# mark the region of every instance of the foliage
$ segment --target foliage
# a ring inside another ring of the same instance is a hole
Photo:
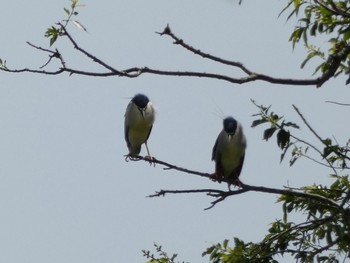
[[[289,0],[288,4],[282,13],[287,10],[291,10],[288,19],[295,15],[299,17],[298,24],[295,28],[290,37],[293,47],[302,40],[309,53],[301,65],[302,69],[311,58],[319,58],[322,62],[316,67],[315,72],[320,71],[323,73],[330,74],[337,76],[341,73],[349,74],[350,66],[350,6],[350,1],[346,0],[339,1],[325,0]],[[309,44],[310,37],[319,37],[321,35],[328,38],[329,49],[322,52],[322,47],[317,45]]]
[[[270,111],[271,106],[267,107],[257,105],[254,100],[252,100],[253,104],[259,108],[259,113],[252,115],[255,117],[259,116],[260,118],[253,121],[251,126],[254,127],[266,123],[270,123],[270,127],[265,130],[263,134],[263,139],[267,141],[271,138],[277,130],[277,142],[278,146],[283,152],[281,156],[281,162],[284,157],[286,152],[292,144],[290,141],[291,137],[289,130],[285,130],[289,127],[299,129],[299,127],[297,124],[290,122],[285,122],[282,116],[279,116],[273,112]]]
[[[275,220],[270,226],[268,232],[261,242],[255,243],[247,243],[235,237],[233,249],[227,246],[227,240],[208,248],[202,255],[209,255],[211,262],[215,263],[246,262],[278,262],[276,257],[290,254],[299,262],[339,262],[340,257],[350,257],[350,183],[348,175],[339,174],[349,169],[347,164],[350,160],[348,153],[350,149],[348,143],[344,146],[334,145],[329,138],[323,139],[315,132],[298,109],[294,105],[294,108],[300,116],[305,124],[318,139],[323,150],[295,136],[286,128],[300,128],[297,124],[285,121],[283,117],[271,111],[271,107],[260,106],[253,101],[260,112],[252,116],[260,118],[253,121],[252,127],[264,124],[270,124],[263,134],[263,139],[268,140],[276,133],[278,147],[282,150],[281,161],[290,147],[295,147],[291,152],[290,166],[299,158],[304,157],[330,168],[333,182],[330,186],[315,184],[298,189],[309,195],[322,196],[330,201],[326,203],[309,198],[292,195],[282,195],[278,198],[278,202],[282,203],[283,215],[282,219]],[[289,216],[294,213],[305,215],[303,220],[296,222],[289,220]],[[320,160],[310,157],[308,151],[310,147],[318,156]]]
[[[0,71],[16,73],[26,72],[50,75],[56,75],[64,73],[91,76],[117,76],[131,78],[136,78],[144,74],[150,74],[166,76],[184,76],[199,77],[226,81],[230,83],[241,84],[259,80],[275,84],[287,85],[310,86],[320,87],[331,78],[337,76],[341,73],[350,74],[350,64],[349,60],[350,48],[349,40],[350,38],[350,32],[349,21],[350,17],[349,6],[349,0],[338,1],[322,0],[290,0],[281,13],[291,10],[288,20],[295,15],[299,17],[298,24],[293,31],[291,35],[290,40],[294,46],[302,40],[308,52],[308,54],[300,66],[303,67],[312,59],[317,57],[321,59],[321,63],[316,66],[315,73],[319,71],[321,75],[312,79],[303,79],[283,78],[266,75],[262,73],[255,72],[247,67],[242,63],[238,61],[229,60],[204,52],[197,48],[193,47],[173,33],[168,24],[163,31],[156,33],[162,36],[168,36],[173,40],[173,44],[178,45],[186,50],[203,58],[231,67],[238,69],[242,72],[243,76],[239,77],[223,74],[210,72],[186,71],[177,70],[173,71],[151,68],[146,66],[142,67],[135,66],[130,68],[120,69],[106,63],[80,46],[70,34],[67,27],[71,23],[81,30],[88,31],[76,18],[78,14],[77,9],[83,6],[78,0],[70,0],[71,3],[69,8],[64,8],[66,18],[48,28],[44,36],[50,39],[50,49],[43,48],[27,42],[32,47],[48,54],[50,60],[38,69],[29,68],[15,69],[9,68],[0,63]],[[61,36],[65,36],[77,51],[93,60],[92,63],[96,63],[103,67],[108,72],[90,71],[84,71],[70,67],[58,49],[53,50],[52,46]],[[310,44],[309,37],[322,36],[328,38],[329,49],[325,52],[322,47],[315,44]],[[58,60],[61,66],[55,70],[49,71],[42,69],[49,64],[52,60]],[[287,135],[280,134],[282,137]],[[350,82],[349,78],[346,83]]]
[[[259,110],[259,113],[252,115],[255,117],[259,117],[259,119],[253,121],[252,128],[265,123],[270,123],[270,127],[264,130],[263,139],[267,141],[272,137],[275,132],[277,132],[277,145],[282,151],[280,160],[282,161],[285,156],[287,151],[292,147],[292,157],[290,161],[290,165],[293,165],[296,160],[302,156],[318,162],[307,153],[310,148],[320,155],[320,157],[326,161],[325,165],[331,168],[339,168],[343,169],[347,168],[346,161],[349,161],[348,154],[350,150],[349,144],[350,140],[343,146],[339,146],[339,144],[334,144],[331,138],[321,138],[307,122],[296,106],[292,105],[306,125],[321,143],[323,149],[319,149],[315,146],[291,134],[286,128],[292,128],[299,129],[298,125],[294,123],[285,121],[283,116],[279,116],[273,112],[269,112],[271,107],[258,106],[254,101],[252,101]]]
[[[158,255],[158,257],[157,257],[149,251],[143,250],[142,249],[143,255],[143,256],[150,260],[145,263],[178,263],[180,262],[175,262],[175,258],[177,257],[177,254],[173,254],[173,255],[169,257],[167,253],[162,249],[162,246],[158,245],[155,243],[154,242],[154,246]],[[183,262],[181,263],[186,263],[184,262]]]
[[[327,205],[304,198],[282,195],[278,201],[283,203],[283,219],[275,220],[270,226],[266,235],[261,242],[255,243],[251,242],[247,243],[237,238],[234,239],[234,248],[227,247],[228,240],[224,240],[222,244],[217,244],[210,247],[203,253],[203,256],[209,255],[211,262],[215,263],[252,262],[277,262],[278,256],[291,255],[299,262],[339,262],[340,257],[348,258],[350,249],[350,223],[349,196],[350,184],[347,176],[337,176],[330,188],[322,185],[314,185],[303,188],[306,193],[315,194],[326,197],[332,200],[338,200],[334,206]],[[296,212],[305,214],[305,220],[298,223],[288,220],[288,215]]]
[[[286,120],[271,110],[271,106],[267,107],[260,105],[253,101],[259,112],[253,115],[255,119],[252,123],[252,128],[261,125],[268,125],[263,134],[263,139],[267,141],[276,134],[277,146],[282,150],[281,161],[290,148],[294,148],[291,152],[290,166],[294,164],[299,158],[304,157],[326,167],[330,170],[330,176],[333,182],[329,186],[317,184],[302,187],[299,189],[287,188],[287,193],[280,195],[277,201],[282,204],[282,217],[272,222],[265,237],[259,242],[247,242],[235,237],[233,245],[229,247],[229,240],[225,240],[206,249],[201,256],[208,256],[211,263],[246,263],[251,262],[266,263],[270,262],[274,263],[287,254],[292,257],[298,262],[328,262],[339,262],[342,257],[344,262],[350,255],[350,186],[349,175],[344,173],[349,170],[348,165],[350,158],[348,154],[350,149],[347,141],[346,146],[333,145],[331,138],[322,139],[306,120],[297,107],[293,106],[305,125],[318,140],[321,146],[316,146],[294,135],[292,131],[300,128],[298,124]],[[297,223],[292,219],[295,214],[299,214]],[[305,195],[301,196],[291,193],[302,191]],[[308,149],[313,150],[313,157]],[[317,198],[312,197],[322,197],[323,201]]]
[[[271,223],[267,233],[260,242],[246,242],[238,238],[233,238],[234,244],[229,247],[229,239],[208,248],[203,254],[213,263],[278,262],[279,258],[287,254],[293,257],[298,262],[340,262],[340,258],[346,259],[350,257],[350,183],[348,174],[350,158],[348,154],[350,150],[349,141],[342,145],[329,138],[321,138],[306,120],[297,107],[293,106],[303,123],[317,139],[318,145],[312,144],[304,139],[297,137],[294,132],[299,129],[299,125],[293,122],[286,121],[284,117],[271,111],[271,106],[267,107],[253,102],[258,109],[258,113],[254,115],[253,127],[268,125],[263,134],[263,139],[269,141],[275,134],[277,145],[281,152],[280,160],[283,161],[287,153],[291,153],[290,166],[302,157],[313,161],[327,168],[332,181],[330,185],[314,184],[297,189],[287,188],[285,192],[279,196],[278,201],[282,206],[282,217]],[[63,8],[67,18],[47,29],[45,35],[50,41],[50,47],[62,36],[66,36],[76,49],[109,71],[105,73],[85,72],[68,68],[59,51],[55,51],[39,47],[31,46],[50,54],[50,62],[53,57],[60,60],[62,67],[57,71],[51,72],[27,69],[17,70],[8,69],[5,60],[0,60],[0,70],[11,72],[31,72],[54,75],[65,71],[71,74],[83,74],[91,76],[108,76],[117,75],[133,78],[145,73],[173,76],[189,76],[215,78],[241,84],[259,79],[273,83],[293,85],[315,85],[319,87],[330,78],[342,73],[350,75],[350,0],[335,1],[331,0],[290,0],[281,13],[289,11],[288,20],[295,15],[299,18],[298,22],[289,39],[294,47],[302,41],[309,53],[301,65],[302,69],[311,59],[317,58],[321,60],[320,64],[316,66],[315,72],[321,72],[322,76],[314,80],[302,80],[280,79],[253,72],[239,62],[222,59],[194,48],[172,33],[169,26],[159,35],[168,35],[174,40],[174,44],[179,45],[193,53],[220,63],[241,69],[248,76],[240,79],[210,73],[206,74],[195,72],[175,72],[156,70],[147,67],[139,68],[135,67],[125,70],[118,70],[108,65],[79,46],[65,29],[71,22],[78,28],[86,31],[85,27],[75,19],[78,14],[77,8],[82,7],[78,0],[70,0],[71,4],[69,8]],[[156,256],[149,251],[143,250],[143,254],[149,263],[175,263],[177,253],[170,256],[159,245],[155,244]],[[310,43],[310,39],[325,37],[329,46],[326,51],[320,44]],[[232,192],[215,192],[223,200]],[[303,219],[295,223],[293,219],[293,214],[304,215]],[[304,195],[292,194],[301,191]]]
[[[203,256],[209,255],[210,262],[215,263],[225,262],[226,263],[232,263],[237,262],[244,263],[248,263],[256,261],[263,263],[275,263],[271,256],[267,255],[265,257],[261,255],[254,254],[254,252],[257,248],[256,244],[250,243],[246,243],[238,238],[234,238],[234,247],[232,248],[228,247],[229,240],[224,240],[222,244],[219,243],[208,248],[202,255]]]
[[[350,169],[348,165],[350,158],[348,154],[350,150],[349,141],[343,146],[333,143],[330,138],[321,138],[306,120],[297,107],[293,105],[295,110],[305,125],[318,141],[318,145],[311,144],[304,139],[298,137],[293,133],[301,127],[294,122],[286,121],[284,117],[272,111],[271,106],[267,107],[252,101],[259,111],[252,116],[256,119],[252,122],[252,127],[268,125],[263,134],[263,139],[269,141],[275,134],[278,148],[282,151],[281,162],[289,151],[291,155],[290,165],[294,164],[298,159],[303,157],[326,167],[330,170],[330,177],[333,182],[329,185],[315,184],[301,187],[300,189],[286,188],[287,192],[280,195],[277,201],[282,204],[282,217],[271,223],[266,235],[260,242],[247,242],[235,237],[233,247],[229,246],[229,240],[225,240],[206,249],[201,256],[208,256],[211,263],[240,263],[251,262],[266,263],[270,262],[274,263],[288,254],[298,262],[328,262],[340,262],[341,257],[345,261],[350,255],[350,186],[349,175],[345,173]],[[164,255],[157,262],[169,262]],[[297,222],[293,220],[295,214],[299,214]],[[306,195],[297,195],[296,192],[301,192]],[[322,199],[313,197],[322,197]]]
[[[71,22],[77,27],[82,30],[87,31],[85,27],[78,21],[75,19],[71,19],[74,17],[78,15],[77,8],[82,7],[85,5],[79,3],[79,0],[70,0],[71,4],[69,8],[64,8],[64,12],[66,13],[67,17],[66,19],[61,22],[63,22],[62,26],[61,26],[52,26],[46,30],[45,37],[46,37],[50,39],[50,46],[51,46],[56,42],[59,37],[63,35],[62,27],[66,27],[67,26],[69,22]]]

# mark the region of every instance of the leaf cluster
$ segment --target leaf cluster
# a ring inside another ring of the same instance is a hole
[[[202,254],[202,256],[209,256],[210,262],[213,263],[252,263],[256,262],[263,263],[276,263],[269,251],[264,251],[264,253],[257,253],[258,249],[258,245],[251,242],[246,243],[242,240],[238,238],[234,238],[234,247],[228,247],[229,240],[225,239],[222,243],[218,243],[208,248]]]
[[[350,64],[350,47],[349,43],[350,37],[350,1],[346,0],[339,1],[325,0],[290,0],[281,13],[291,9],[288,19],[295,15],[299,17],[298,24],[295,28],[290,37],[293,47],[302,40],[308,51],[308,55],[301,65],[302,69],[311,59],[318,57],[322,62],[315,68],[315,73],[320,71],[324,74],[328,74],[336,76],[342,73],[349,74]],[[320,35],[328,37],[327,41],[329,46],[327,51],[321,51],[321,47],[309,44],[309,38],[318,36]]]
[[[162,246],[158,245],[155,243],[154,242],[154,246],[158,255],[156,256],[149,251],[143,250],[142,249],[143,255],[143,256],[147,258],[149,260],[145,263],[179,263],[181,262],[175,261],[177,254],[172,254],[174,255],[170,256],[163,250]],[[184,261],[180,263],[185,263]]]
[[[202,255],[208,255],[212,263],[251,262],[278,262],[277,258],[289,254],[298,262],[339,262],[340,257],[346,258],[350,256],[350,184],[348,175],[338,175],[338,170],[347,169],[349,142],[343,147],[333,143],[329,138],[323,139],[315,132],[298,109],[294,107],[304,123],[322,144],[323,150],[320,150],[311,144],[293,135],[290,128],[299,129],[299,125],[287,121],[281,116],[271,111],[271,106],[267,107],[252,101],[259,111],[258,113],[253,115],[256,119],[252,122],[252,128],[264,124],[270,124],[263,132],[263,139],[267,141],[276,133],[277,145],[282,151],[281,161],[290,145],[295,145],[290,163],[292,165],[298,157],[307,157],[299,144],[314,149],[319,156],[335,174],[331,175],[333,182],[330,186],[316,184],[298,189],[286,188],[290,191],[304,192],[306,195],[281,194],[277,200],[282,204],[283,217],[273,222],[263,240],[256,243],[250,242],[246,243],[238,238],[234,238],[234,247],[227,247],[228,241],[211,246]],[[297,223],[289,220],[291,214],[304,215],[304,219]],[[307,198],[313,196],[322,197],[327,203],[314,198]],[[336,161],[342,165],[338,167],[333,165]]]
[[[258,118],[253,121],[251,126],[256,127],[263,124],[269,124],[269,127],[264,130],[263,135],[263,139],[267,141],[276,133],[277,145],[282,151],[280,158],[280,162],[283,160],[288,150],[292,148],[291,152],[292,156],[289,162],[292,166],[300,157],[304,157],[331,168],[335,171],[337,169],[348,169],[348,163],[350,159],[348,155],[350,151],[350,140],[343,146],[333,142],[329,137],[325,138],[321,138],[306,120],[300,112],[297,107],[293,105],[294,108],[306,126],[319,141],[322,146],[316,146],[303,139],[291,134],[291,129],[300,129],[299,125],[293,122],[287,121],[283,117],[271,111],[271,106],[267,107],[258,104],[252,99],[253,104],[258,108],[259,112],[253,116]],[[318,160],[313,157],[309,154],[309,149],[312,149],[317,155]]]
[[[66,13],[67,17],[67,18],[62,21],[64,23],[62,27],[67,27],[70,21],[71,22],[78,28],[82,30],[87,31],[86,29],[80,22],[72,18],[80,14],[75,10],[80,7],[84,7],[84,5],[79,3],[79,0],[70,0],[71,4],[69,8],[64,8],[64,12]],[[59,37],[63,35],[63,32],[61,26],[51,26],[51,27],[47,29],[44,36],[50,39],[50,46],[51,46],[56,42]]]
[[[293,257],[298,262],[306,263],[317,262],[339,262],[340,257],[348,258],[350,249],[350,228],[349,205],[350,183],[347,176],[336,176],[333,184],[329,187],[321,185],[315,185],[303,187],[303,192],[313,195],[318,195],[333,201],[334,205],[319,202],[307,198],[290,195],[281,195],[277,201],[282,203],[283,215],[283,219],[275,220],[270,226],[267,233],[262,241],[256,243],[250,242],[246,243],[242,240],[235,238],[233,247],[228,246],[228,240],[225,240],[208,248],[202,255],[209,256],[210,262],[214,263],[255,262],[279,262],[278,258],[282,257],[287,254]],[[288,220],[289,215],[293,213],[304,214],[306,219],[301,222],[297,223]]]
[[[259,109],[259,112],[253,115],[253,117],[259,117],[253,121],[251,127],[256,127],[263,124],[269,124],[270,127],[264,130],[263,135],[263,139],[267,141],[276,133],[277,145],[282,151],[280,161],[282,161],[286,153],[290,146],[295,145],[291,140],[291,136],[289,128],[299,129],[300,128],[296,123],[285,121],[283,116],[280,116],[274,112],[270,111],[271,107],[272,106],[266,107],[262,105],[258,105],[254,100],[251,100],[254,105]],[[291,166],[292,164],[295,162],[291,162]]]
[[[334,164],[335,163],[339,163],[342,169],[344,169],[348,168],[347,163],[349,160],[348,154],[350,150],[350,149],[349,145],[350,141],[349,139],[345,145],[346,146],[341,146],[337,143],[333,143],[332,139],[328,138],[327,138],[323,140],[322,141],[324,145],[323,152],[323,157],[327,159],[330,163]]]
[[[301,189],[306,193],[321,196],[333,201],[335,205],[331,205],[304,198],[288,195],[280,195],[278,201],[283,203],[283,224],[290,224],[290,228],[283,233],[288,235],[288,244],[298,249],[291,254],[302,262],[338,262],[337,258],[347,255],[350,250],[349,199],[350,187],[350,183],[347,176],[333,176],[334,182],[328,187],[324,185],[316,185],[306,186]],[[292,213],[305,214],[306,220],[298,224],[288,221],[288,215]],[[273,235],[269,238],[276,239],[276,236]],[[322,254],[328,250],[329,255]],[[280,231],[276,231],[277,235],[280,235]]]
[[[349,141],[345,146],[341,146],[329,138],[323,139],[318,135],[297,108],[293,106],[305,125],[318,140],[321,145],[320,149],[305,140],[296,137],[292,132],[300,128],[296,123],[285,120],[284,116],[277,114],[271,110],[271,106],[267,107],[252,101],[258,109],[258,113],[253,115],[255,119],[252,124],[253,128],[262,125],[268,125],[263,134],[263,139],[267,141],[276,135],[278,148],[282,150],[284,157],[288,148],[293,145],[291,164],[297,159],[296,155],[310,159],[303,147],[310,148],[319,156],[320,161],[312,160],[329,168],[332,172],[330,176],[333,182],[329,185],[315,184],[298,188],[292,188],[286,187],[286,190],[279,192],[280,196],[277,201],[282,204],[282,217],[272,222],[266,234],[260,242],[246,242],[236,237],[232,240],[235,242],[231,246],[227,239],[220,243],[215,244],[206,249],[202,254],[203,258],[208,256],[211,263],[227,263],[270,262],[275,263],[287,255],[302,263],[321,262],[333,263],[340,262],[340,258],[347,259],[350,255],[350,186],[349,175],[338,173],[347,171]],[[298,221],[292,221],[298,213]],[[334,163],[341,163],[342,165],[336,167]]]

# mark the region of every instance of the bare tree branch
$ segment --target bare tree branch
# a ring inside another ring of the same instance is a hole
[[[60,23],[57,24],[60,25],[63,32],[63,35],[67,36],[67,37],[72,44],[75,49],[76,49],[91,59],[95,62],[101,65],[112,72],[119,75],[123,75],[123,73],[115,69],[104,62],[102,60],[91,54],[84,49],[80,47],[66,29],[67,28]]]
[[[299,110],[295,105],[292,105],[293,107],[304,123],[308,128],[314,135],[324,146],[329,147],[329,146],[316,132],[307,121],[300,111]],[[339,150],[335,149],[332,151],[339,156],[340,156],[345,159],[350,160],[350,158],[346,155],[340,152]],[[333,169],[336,174],[337,174],[335,169],[331,162],[322,154],[320,155],[325,158],[325,159],[328,163]]]
[[[209,196],[216,198],[216,200],[212,201],[210,207],[206,208],[206,210],[212,208],[218,203],[226,199],[227,197],[240,194],[251,191],[258,192],[291,196],[309,199],[327,206],[338,209],[342,209],[342,207],[338,204],[332,200],[316,194],[307,193],[305,189],[296,190],[289,188],[284,189],[280,189],[258,186],[249,185],[242,183],[240,189],[234,190],[230,190],[226,191],[215,189],[198,189],[176,190],[162,190],[155,192],[156,193],[148,196],[149,197],[157,197],[164,196],[167,194],[180,194],[201,193],[205,193]],[[191,174],[197,175],[203,177],[213,180],[210,173],[204,173],[184,168],[159,160],[155,158],[151,159],[148,157],[144,157],[140,156],[136,157],[132,157],[126,156],[126,161],[139,161],[143,160],[151,164],[159,164],[165,166],[164,170],[172,169],[186,173]]]
[[[212,54],[205,53],[200,50],[193,47],[185,43],[184,41],[173,34],[169,26],[170,25],[167,25],[163,32],[155,32],[161,36],[166,35],[170,36],[174,40],[174,44],[177,44],[190,51],[193,53],[198,55],[204,58],[207,58],[214,61],[227,65],[240,68],[240,69],[248,75],[252,75],[254,73],[253,72],[246,68],[243,64],[239,62],[231,61],[211,55]]]
[[[350,104],[346,103],[342,103],[331,101],[325,101],[326,103],[330,103],[342,106],[350,106]]]
[[[192,174],[212,179],[211,176],[213,174],[199,172],[197,171],[191,170],[174,165],[157,159],[154,157],[153,156],[151,160],[148,156],[144,157],[143,156],[131,157],[127,155],[124,156],[126,161],[140,161],[142,160],[150,163],[151,164],[159,164],[165,166],[164,170],[169,170],[171,169],[179,171],[190,174]]]
[[[26,43],[32,47],[41,51],[47,52],[52,54],[49,56],[49,60],[42,66],[39,68],[41,69],[48,65],[51,61],[54,57],[55,58],[59,59],[61,64],[64,69],[65,67],[65,63],[62,56],[58,50],[57,48],[55,51],[54,51],[37,46],[33,44],[28,41]]]
[[[316,132],[306,120],[305,118],[297,107],[294,104],[292,105],[295,110],[300,117],[304,123],[308,128],[315,136],[323,145],[324,143],[324,141]]]
[[[204,52],[189,45],[173,33],[168,24],[160,35],[168,35],[174,40],[174,44],[179,45],[189,51],[202,57],[222,64],[239,68],[246,76],[238,78],[216,73],[212,73],[192,71],[170,71],[145,67],[134,67],[122,70],[116,68],[108,64],[81,47],[78,44],[69,33],[64,25],[57,23],[61,26],[62,36],[66,36],[73,46],[77,50],[97,64],[108,70],[107,72],[102,72],[86,71],[78,69],[69,68],[63,60],[61,55],[58,50],[54,51],[36,46],[28,42],[29,45],[44,52],[50,53],[49,61],[43,66],[45,66],[54,58],[59,59],[62,67],[54,71],[39,70],[27,68],[19,69],[11,69],[5,66],[0,67],[0,70],[13,73],[20,73],[24,72],[35,73],[50,75],[58,75],[66,72],[71,75],[73,74],[98,77],[105,77],[114,76],[134,78],[141,76],[143,74],[148,74],[168,76],[180,76],[195,77],[221,80],[236,84],[242,84],[260,80],[275,84],[301,86],[313,86],[320,87],[328,80],[333,77],[343,57],[350,53],[350,47],[346,47],[340,52],[338,56],[333,56],[328,59],[330,69],[318,78],[310,79],[278,78],[259,73],[254,72],[242,64],[244,63],[223,59],[218,57]]]
[[[340,64],[342,59],[347,56],[350,51],[350,46],[346,46],[337,56],[330,56],[327,61],[328,61],[330,66],[328,71],[324,73],[319,77],[315,79],[303,79],[305,80],[297,79],[293,79],[275,78],[264,74],[256,73],[252,71],[247,68],[240,62],[231,61],[214,56],[196,49],[185,43],[182,39],[178,38],[175,34],[173,34],[168,24],[165,29],[161,33],[157,32],[158,34],[163,35],[167,35],[174,39],[174,44],[177,44],[194,53],[208,59],[224,64],[236,67],[240,69],[249,76],[244,79],[253,79],[250,81],[260,80],[268,82],[275,84],[292,85],[316,85],[316,87],[320,87],[327,81],[334,76]]]

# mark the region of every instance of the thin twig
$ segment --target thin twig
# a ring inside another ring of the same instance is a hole
[[[30,46],[36,49],[46,52],[50,53],[55,54],[55,51],[49,49],[43,48],[39,46],[35,45],[28,41],[26,43]]]
[[[334,170],[334,169],[343,170],[344,170],[344,168],[340,166],[336,166],[323,163],[322,162],[315,159],[309,156],[302,153],[300,153],[301,156],[306,158],[318,164]]]
[[[221,64],[223,64],[239,68],[248,75],[252,75],[254,73],[248,69],[240,62],[231,61],[211,55],[211,54],[203,52],[200,50],[193,47],[189,45],[172,33],[171,29],[170,28],[168,24],[163,31],[164,32],[155,32],[158,34],[162,36],[163,35],[167,35],[171,37],[174,41],[174,44],[177,44],[188,50],[193,53],[198,55],[204,58],[210,59],[210,60],[218,62]]]
[[[322,144],[325,144],[324,140],[319,136],[316,132],[306,120],[305,118],[296,106],[294,104],[292,105],[295,110],[300,117],[304,123],[308,128],[315,136]]]
[[[341,103],[332,101],[325,101],[326,103],[330,103],[342,106],[350,106],[350,104],[345,103]]]
[[[305,118],[296,106],[293,103],[293,107],[304,123],[308,128],[315,136],[323,145],[327,146],[327,145],[324,141],[316,132],[307,121]],[[324,157],[324,155],[323,153],[314,146],[306,142],[302,142],[310,146],[320,154],[320,156],[324,158],[335,174],[336,175],[338,175],[338,173],[333,165],[333,164],[331,161]]]
[[[60,23],[57,24],[60,25],[63,32],[63,35],[67,36],[67,37],[70,41],[74,47],[76,49],[85,55],[90,58],[95,62],[101,65],[112,72],[119,75],[123,75],[123,73],[115,69],[104,62],[100,59],[86,51],[86,50],[81,48],[73,38],[68,32],[65,27]]]
[[[316,132],[307,121],[303,115],[301,113],[298,108],[294,105],[293,106],[293,107],[301,118],[305,124],[309,129],[315,136],[324,146],[329,147],[329,146]],[[333,150],[334,153],[339,156],[345,159],[346,159],[350,160],[350,159],[347,155],[342,153],[339,151],[337,151]],[[321,157],[322,155],[333,169],[336,174],[337,174],[331,162],[326,158],[325,158],[322,153]]]
[[[59,49],[55,49],[55,51],[48,49],[35,45],[28,41],[26,43],[32,47],[41,51],[42,51],[52,54],[49,57],[48,61],[43,65],[39,68],[41,69],[45,67],[50,63],[53,58],[55,58],[59,59],[61,64],[64,69],[65,67],[65,61],[64,61],[62,56],[58,50]]]

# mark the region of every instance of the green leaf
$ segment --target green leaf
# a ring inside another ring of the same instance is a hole
[[[277,143],[280,148],[283,149],[288,145],[289,145],[290,139],[290,133],[287,131],[283,129],[281,129],[277,134]]]
[[[227,247],[227,245],[229,241],[230,240],[226,239],[223,241],[223,248],[226,249]]]
[[[305,24],[309,24],[310,22],[311,21],[307,18],[303,18],[298,20],[300,21],[298,22],[304,22]]]
[[[267,120],[265,119],[257,119],[259,120],[254,120],[252,123],[251,127],[255,127],[262,124],[267,122]]]
[[[300,156],[298,155],[293,155],[289,162],[289,165],[292,166],[297,160]]]
[[[55,43],[57,39],[60,35],[60,29],[57,28],[52,26],[50,29],[49,27],[45,33],[45,37],[51,38],[50,39],[50,46],[51,46]]]
[[[263,135],[263,139],[267,141],[274,133],[276,130],[276,128],[274,127],[270,128],[265,130]]]
[[[332,144],[332,140],[329,138],[327,138],[321,141],[326,145],[329,146],[333,145]]]
[[[272,112],[270,116],[270,117],[272,121],[273,122],[277,122],[282,118],[284,117],[279,117],[279,115],[275,114]]]
[[[57,38],[57,36],[52,36],[50,40],[50,46],[51,46],[56,42]]]
[[[287,122],[283,124],[284,126],[291,127],[298,129],[300,129],[300,127],[296,124],[291,122]]]
[[[283,207],[282,205],[283,211],[283,222],[286,223],[287,221],[287,212],[286,203],[283,203]]]
[[[289,41],[293,42],[292,43],[294,49],[295,44],[300,41],[301,36],[302,36],[305,29],[306,28],[300,27],[296,29],[295,29],[291,36],[289,40]]]
[[[343,41],[347,42],[350,38],[350,28],[348,27],[347,27],[343,34]]]
[[[79,22],[75,20],[72,20],[73,24],[78,28],[82,30],[87,31],[87,29]]]
[[[319,33],[323,33],[323,29],[324,25],[323,23],[319,23],[318,25],[318,29]]]
[[[311,36],[315,36],[316,35],[316,31],[318,27],[318,23],[316,22],[315,21],[310,30],[310,34]]]
[[[310,59],[312,59],[315,55],[316,57],[316,53],[312,52],[314,53],[309,53],[307,57],[302,63],[300,67],[301,67],[302,70],[304,67]]]
[[[64,8],[65,13],[68,15],[70,15],[70,11],[66,8]]]
[[[292,2],[293,1],[290,1],[287,6],[283,8],[281,12],[280,12],[278,16],[279,18],[282,14],[283,13],[291,6]],[[294,12],[295,12],[294,8],[293,11]]]
[[[70,0],[72,4],[71,5],[72,9],[74,9],[77,5],[79,1],[80,0]]]
[[[334,152],[332,147],[328,147],[328,146],[324,148],[323,151],[323,157],[327,157],[328,156],[332,153]],[[328,159],[331,161],[332,163],[332,159]],[[334,159],[333,162],[335,161]]]
[[[290,144],[286,145],[280,157],[280,164],[282,162],[289,148],[292,144],[288,143]]]
[[[294,6],[294,11],[295,9],[297,16],[298,14],[298,12],[301,5],[301,0],[293,0]]]

